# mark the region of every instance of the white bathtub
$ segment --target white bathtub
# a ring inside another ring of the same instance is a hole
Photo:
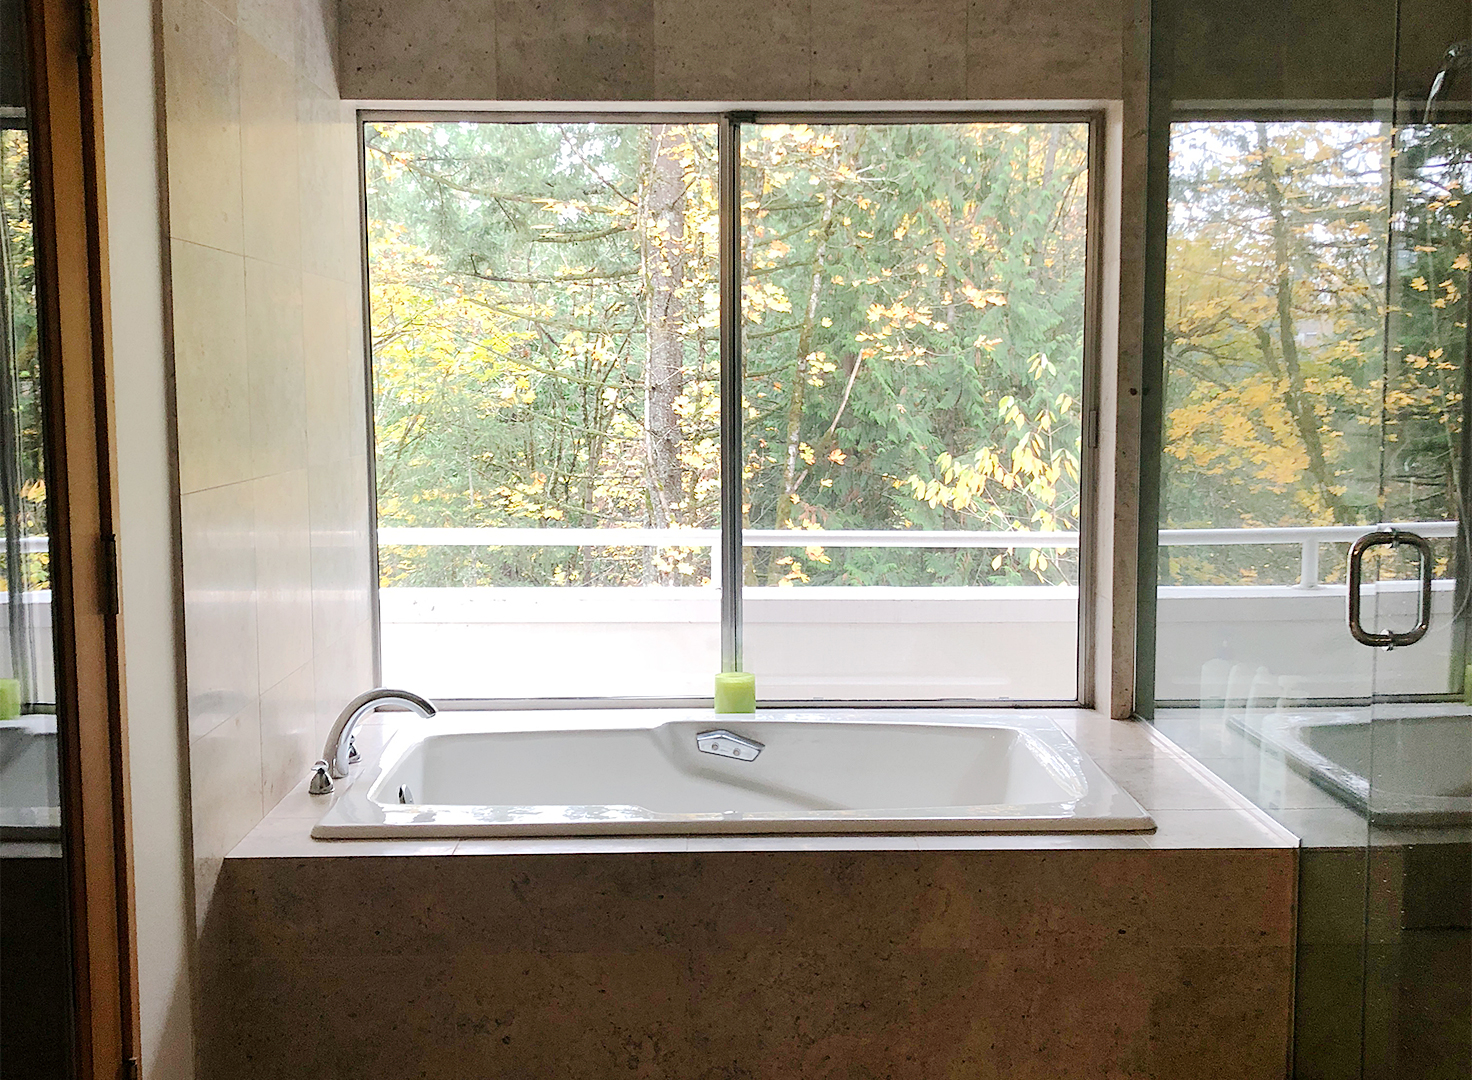
[[[544,712],[442,712],[432,720],[400,719],[381,756],[355,768],[312,833],[317,838],[450,837],[731,833],[1108,832],[1153,830],[1152,818],[1045,716],[1028,712],[907,710],[766,711],[755,716],[718,716],[707,710]],[[754,761],[698,751],[697,735],[719,728],[764,745]]]
[[[1378,705],[1373,722],[1365,709],[1279,712],[1258,716],[1230,715],[1227,722],[1267,749],[1282,754],[1295,769],[1379,825],[1425,827],[1472,825],[1472,715],[1465,706],[1445,704]]]

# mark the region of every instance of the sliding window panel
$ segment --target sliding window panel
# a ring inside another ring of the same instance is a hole
[[[36,137],[26,89],[29,79],[24,63],[27,28],[15,4],[0,5],[0,613],[0,895],[0,1080],[77,1076],[72,928],[63,816],[63,752],[58,733],[57,665],[54,644],[52,522],[59,510],[47,496],[47,439],[59,417],[46,401],[48,348],[61,337],[44,302],[36,255],[54,241],[36,206],[49,195],[38,178],[49,145]]]
[[[745,663],[765,700],[1074,700],[1078,693],[1080,546],[1089,227],[1089,125],[1083,122],[753,123],[741,127]]]
[[[537,122],[368,123],[365,144],[383,679],[441,698],[651,698],[707,695],[719,666],[719,362],[718,213],[715,123]]]

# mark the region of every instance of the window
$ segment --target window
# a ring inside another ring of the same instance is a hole
[[[383,677],[443,698],[702,698],[714,674],[738,647],[765,701],[1075,700],[1078,696],[1080,547],[1089,335],[1090,123],[1086,120],[931,117],[721,117],[371,121],[364,124]],[[723,272],[723,243],[740,245]]]

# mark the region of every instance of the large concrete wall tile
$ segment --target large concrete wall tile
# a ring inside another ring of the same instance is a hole
[[[862,4],[846,0],[812,0],[811,19],[813,28],[812,97],[816,100],[853,100],[898,101],[957,100],[966,98],[967,0],[866,0]]]
[[[497,0],[495,11],[497,48],[497,97],[502,100],[647,100],[654,96],[654,0],[607,0],[603,3],[570,5],[550,0]]]
[[[298,0],[237,0],[237,22],[243,38],[248,37],[283,62],[291,73],[295,73],[298,47],[297,42]]]
[[[306,470],[300,469],[255,480],[253,485],[256,499],[256,596],[260,685],[264,688],[273,687],[312,659],[312,618],[310,528]]]
[[[1119,1],[1081,4],[1064,0],[970,0],[967,19],[967,96],[983,100],[1098,98],[1120,98],[1122,74],[1121,57],[1124,10]]]
[[[263,814],[261,774],[259,704],[253,699],[246,708],[205,735],[190,741],[195,856],[204,859],[220,859],[253,828]]]
[[[245,259],[234,254],[177,240],[171,245],[174,319],[174,347],[180,487],[186,493],[249,479],[251,473],[250,389],[245,343]]]
[[[242,251],[242,197],[239,66],[236,25],[202,0],[169,0],[164,9],[163,26],[170,236],[232,252]]]
[[[298,145],[296,89],[293,64],[278,57],[246,33],[240,35],[241,125],[244,254],[293,269],[301,261],[301,228],[298,183]]]
[[[264,807],[272,807],[301,782],[320,751],[314,664],[308,662],[291,675],[263,693],[260,700],[261,776]]]
[[[428,100],[495,100],[496,95],[496,8],[494,3],[459,2],[451,4],[438,0],[403,0],[394,4],[381,0],[343,0],[340,49],[342,89],[344,98],[412,98]]]
[[[265,476],[302,468],[307,453],[307,412],[303,350],[303,324],[300,274],[274,264],[246,259],[246,348],[250,386],[251,456],[254,476]]]
[[[255,502],[249,481],[186,494],[182,498],[183,569],[190,739],[197,738],[246,708],[259,694],[256,615]]]
[[[763,101],[805,101],[812,97],[812,0],[756,0],[739,6],[717,0],[654,0],[655,96],[658,100]]]

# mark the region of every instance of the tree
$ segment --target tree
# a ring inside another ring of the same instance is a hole
[[[481,552],[451,549],[385,552],[384,580],[431,583],[703,584],[711,574],[709,549],[552,548],[559,525],[712,528],[718,523],[718,215],[713,128],[710,124],[370,124],[367,151],[380,519],[384,524],[543,525],[549,547]],[[777,529],[1068,529],[1077,526],[1086,234],[1086,126],[1075,124],[748,125],[742,149],[743,283],[746,524]],[[748,580],[761,583],[936,584],[1076,580],[1076,559],[1045,552],[819,549],[796,540],[793,551],[749,550]]]
[[[1465,346],[1465,311],[1456,307],[1465,294],[1466,215],[1459,198],[1467,156],[1453,128],[1429,130],[1337,121],[1284,123],[1239,122],[1178,124],[1173,134],[1166,334],[1166,431],[1162,480],[1162,525],[1175,528],[1350,524],[1456,516],[1454,447],[1460,428],[1460,373]],[[1297,551],[1282,549],[1162,549],[1162,580],[1181,583],[1296,580]],[[1420,477],[1409,486],[1395,478],[1408,467]],[[1395,230],[1389,208],[1395,182]],[[1389,448],[1382,480],[1382,446]]]

